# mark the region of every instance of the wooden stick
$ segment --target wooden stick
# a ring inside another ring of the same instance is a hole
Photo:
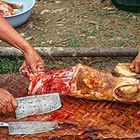
[[[35,49],[38,51],[41,56],[54,57],[125,57],[136,56],[137,54],[137,49],[139,48],[115,48],[117,47],[111,48],[101,48],[87,47],[89,48],[81,47],[74,48],[70,47],[36,47]],[[0,47],[0,56],[7,57],[11,56],[15,56],[18,57],[23,56],[21,52],[15,48],[11,47]]]

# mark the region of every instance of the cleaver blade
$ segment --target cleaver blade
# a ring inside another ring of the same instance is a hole
[[[54,121],[25,121],[27,122],[23,121],[25,122],[0,122],[0,127],[8,127],[8,130],[10,135],[23,134],[32,134],[44,132],[53,130],[58,127],[58,123]]]
[[[61,103],[61,102],[60,98],[59,93],[52,93],[50,94],[37,95],[29,96],[25,97],[17,98],[16,99],[18,103],[18,106],[15,111],[16,117],[18,119],[19,119],[29,116],[33,115],[37,115],[42,114],[49,113],[58,109],[62,106]]]

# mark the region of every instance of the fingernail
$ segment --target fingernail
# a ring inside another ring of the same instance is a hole
[[[12,104],[15,109],[18,105],[17,101],[14,99],[12,99]]]

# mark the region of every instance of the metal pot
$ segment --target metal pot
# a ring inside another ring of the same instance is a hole
[[[114,5],[118,8],[122,10],[124,10],[132,12],[140,12],[140,0],[111,0]]]

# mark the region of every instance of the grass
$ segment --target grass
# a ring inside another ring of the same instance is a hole
[[[85,37],[91,36],[95,36],[97,32],[95,29],[93,29],[86,27],[84,27],[80,29],[81,33],[85,35]]]
[[[78,37],[74,34],[73,34],[69,37],[72,38],[68,41],[67,45],[71,47],[76,47],[81,46],[82,42],[82,41],[78,39]]]
[[[106,70],[113,68],[117,63],[124,62],[133,62],[131,61],[135,58],[129,57],[125,58],[127,57],[109,58],[111,57],[105,58],[99,58],[101,57],[96,58],[92,58],[92,57],[89,58],[85,57],[87,58],[81,57],[83,58],[76,57],[78,58],[49,58],[47,59],[43,58],[45,62],[45,65],[51,69],[62,69],[66,68],[71,67],[79,63],[80,63],[88,65],[101,69],[108,69]],[[0,74],[5,73],[14,73],[19,71],[19,69],[23,62],[23,60],[18,58],[1,58],[0,61]]]
[[[72,40],[68,42],[68,46],[73,47],[77,47],[81,44],[80,43],[76,38],[73,38]]]
[[[0,73],[10,73],[17,72],[22,64],[23,62],[23,60],[18,59],[4,58],[0,58]]]

